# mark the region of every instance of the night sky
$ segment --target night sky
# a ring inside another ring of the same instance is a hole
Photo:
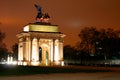
[[[51,17],[50,22],[54,25],[59,25],[60,32],[61,32],[67,35],[65,39],[64,38],[65,45],[70,44],[70,45],[74,45],[79,39],[78,34],[80,32],[81,28],[95,26],[93,27],[100,28],[108,28],[108,27],[116,29],[120,29],[120,0],[0,0],[0,27],[1,31],[6,33],[6,37],[4,41],[6,44],[8,49],[12,48],[11,47],[17,40],[16,34],[22,31],[23,28],[26,24],[35,22],[35,18],[37,14],[37,12],[34,6],[34,4],[37,4],[41,6],[43,11],[44,12],[49,13],[49,14]]]

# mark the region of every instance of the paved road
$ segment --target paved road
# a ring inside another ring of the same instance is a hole
[[[7,77],[3,76],[5,77],[0,77],[0,80],[120,80],[120,71],[119,73],[117,72],[106,72],[102,73],[72,73],[58,74],[42,74],[34,75],[20,76],[9,76]]]

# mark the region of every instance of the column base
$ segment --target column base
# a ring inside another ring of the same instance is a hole
[[[53,63],[52,61],[52,66],[64,66],[64,61],[54,61]]]
[[[32,61],[31,64],[31,66],[39,66],[40,64],[40,62],[38,61]]]

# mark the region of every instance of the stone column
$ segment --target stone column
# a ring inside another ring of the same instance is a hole
[[[55,45],[54,48],[55,46],[54,50],[55,48],[54,52],[55,51],[54,55],[55,65],[58,65],[59,63],[59,40],[57,38],[55,41]]]
[[[19,39],[18,48],[18,62],[19,60],[18,65],[22,65],[23,55],[23,38],[21,38]]]
[[[61,40],[59,40],[59,57],[61,65],[62,65],[63,59],[63,41]]]
[[[38,39],[36,38],[34,38],[32,42],[32,61],[38,61],[39,60],[38,57]]]
[[[25,37],[24,44],[24,57],[25,61],[28,61],[29,57],[29,44],[28,37]]]
[[[29,65],[30,59],[30,51],[29,44],[29,40],[28,36],[24,36],[23,43],[23,65]]]
[[[55,50],[53,51],[55,51],[54,55],[55,65],[61,65],[61,64],[63,61],[63,41],[61,39],[57,39],[55,42]]]
[[[26,59],[29,63],[30,62],[30,58],[31,54],[30,56],[31,52],[31,41],[30,37],[26,37]]]
[[[24,36],[23,38],[23,61],[25,61],[25,54],[26,46],[25,48],[26,41],[25,43],[26,40]]]
[[[50,56],[50,60],[49,58],[50,62],[50,65],[52,65],[53,59],[53,41],[52,39],[49,43],[50,51],[50,55],[49,53]]]
[[[28,36],[27,45],[27,59],[29,63],[30,61],[30,54],[31,52],[30,53],[31,49],[30,51],[31,46],[30,48],[31,41],[29,37]]]

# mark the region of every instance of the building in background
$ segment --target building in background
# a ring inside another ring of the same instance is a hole
[[[38,12],[38,14],[37,14],[35,23],[32,23],[28,24],[24,27],[22,32],[18,34],[17,33],[18,41],[18,65],[29,65],[44,66],[61,65],[65,64],[64,63],[63,58],[63,39],[65,36],[65,34],[62,34],[59,30],[57,25],[52,25],[49,21],[50,15],[49,17],[48,13],[43,14],[40,6],[35,5],[36,8]]]

